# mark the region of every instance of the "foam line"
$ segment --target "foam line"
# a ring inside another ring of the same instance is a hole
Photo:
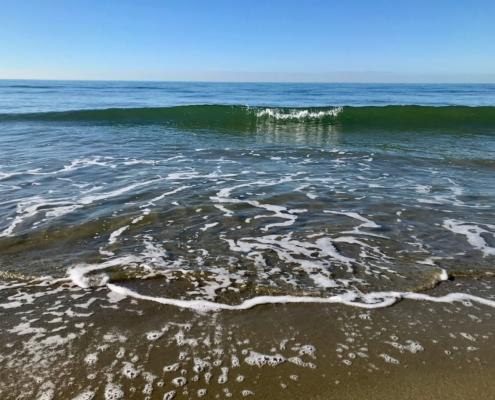
[[[109,283],[107,283],[107,287],[112,291],[121,295],[127,296],[142,300],[152,301],[162,304],[204,312],[211,311],[227,310],[232,311],[247,310],[260,305],[273,304],[306,303],[337,304],[349,305],[361,308],[371,309],[388,307],[403,299],[422,301],[429,301],[437,303],[452,303],[458,301],[469,301],[495,308],[495,300],[492,300],[464,293],[451,293],[447,295],[436,297],[424,294],[409,292],[377,292],[366,294],[349,293],[333,296],[326,298],[320,297],[298,296],[259,296],[244,301],[237,305],[232,305],[204,300],[184,300],[143,295],[129,289]]]
[[[183,190],[192,187],[189,185],[183,185],[185,186],[181,186],[175,189],[164,193],[150,200],[145,206],[151,205],[155,205],[154,203],[161,200],[167,196],[178,193],[179,192]]]
[[[68,273],[70,280],[79,287],[86,289],[94,285],[91,280],[96,278],[85,276],[90,272],[96,271],[127,264],[127,265],[140,262],[139,258],[135,256],[129,255],[106,261],[99,264],[85,264],[81,263],[69,268]],[[105,275],[99,276],[100,283],[95,286],[103,286],[109,278]]]

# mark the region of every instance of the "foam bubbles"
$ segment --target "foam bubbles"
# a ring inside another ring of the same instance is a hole
[[[91,353],[87,355],[84,360],[87,365],[93,365],[97,363],[98,357],[97,353]]]
[[[172,400],[174,399],[176,395],[176,391],[175,390],[171,390],[171,391],[166,392],[163,397],[163,400]]]
[[[177,387],[181,387],[186,385],[187,381],[188,380],[184,377],[177,377],[171,380],[172,384],[176,386]]]
[[[285,357],[279,354],[272,355],[264,354],[259,353],[254,351],[250,351],[249,357],[246,357],[244,361],[249,365],[260,367],[267,365],[273,367],[285,362],[286,361]]]
[[[119,385],[112,383],[108,383],[105,388],[104,395],[105,400],[120,400],[124,398],[124,393],[120,385]]]
[[[135,368],[133,364],[129,362],[124,362],[124,364],[121,371],[123,376],[124,376],[129,379],[134,379],[139,375],[139,371]]]
[[[385,353],[382,353],[378,356],[380,357],[387,363],[396,365],[400,364],[400,361],[397,359]]]

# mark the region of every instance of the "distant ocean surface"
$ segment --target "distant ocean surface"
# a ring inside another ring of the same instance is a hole
[[[252,83],[143,82],[91,81],[58,81],[0,80],[0,113],[19,113],[108,108],[124,108],[165,107],[183,105],[216,104],[293,107],[340,106],[346,105],[351,106],[416,105],[435,106],[457,105],[478,106],[495,106],[495,84],[362,84]]]
[[[368,309],[390,306],[402,299],[479,304],[495,307],[495,293],[491,284],[466,292],[460,287],[437,299],[422,293],[458,276],[484,279],[495,274],[495,85],[302,84],[15,81],[0,81],[0,315],[8,327],[5,342],[29,337],[40,346],[52,331],[50,346],[77,342],[80,333],[62,337],[55,329],[68,329],[73,318],[85,316],[83,332],[100,332],[97,327],[112,320],[101,315],[100,310],[142,316],[153,303],[203,312],[229,310],[238,312],[269,303],[336,303]],[[2,365],[22,359],[34,345],[26,340],[24,350],[12,347],[2,353]],[[253,350],[245,363],[280,363],[283,357],[264,358]],[[84,302],[56,315],[53,311],[84,296]],[[108,343],[125,343],[118,332],[110,332]],[[156,340],[167,331],[152,329],[146,340]],[[298,354],[313,355],[307,346]],[[124,390],[116,380],[115,393]],[[136,326],[147,326],[144,318]]]

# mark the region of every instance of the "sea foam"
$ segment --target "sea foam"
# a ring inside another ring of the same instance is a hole
[[[231,311],[247,310],[261,305],[276,304],[306,303],[327,304],[340,304],[353,306],[368,309],[382,308],[390,306],[403,299],[422,301],[428,301],[436,303],[448,303],[468,301],[495,308],[495,300],[488,299],[465,293],[452,293],[442,296],[437,297],[419,293],[409,292],[397,292],[393,291],[383,292],[374,292],[365,294],[361,293],[348,292],[344,294],[327,297],[297,296],[259,296],[248,299],[239,304],[235,305],[220,303],[204,300],[185,300],[143,295],[124,287],[109,283],[107,287],[111,290],[123,295],[138,299],[156,302],[161,304],[174,306],[204,312],[224,310]]]
[[[256,114],[257,117],[268,117],[277,120],[295,120],[316,119],[320,119],[326,117],[336,117],[343,111],[343,107],[336,107],[336,108],[325,110],[294,109],[290,109],[268,108],[258,111]]]

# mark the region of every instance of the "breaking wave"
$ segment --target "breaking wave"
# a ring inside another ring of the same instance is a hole
[[[419,130],[460,130],[493,131],[495,127],[495,107],[444,106],[440,107],[410,105],[346,107],[254,107],[234,105],[186,105],[181,106],[150,108],[120,108],[13,114],[0,114],[0,122],[15,121],[35,121],[104,124],[142,124],[175,126],[186,128],[211,129],[221,129],[237,131],[253,131],[268,123],[280,125],[287,124],[332,125],[341,130],[368,129]]]

